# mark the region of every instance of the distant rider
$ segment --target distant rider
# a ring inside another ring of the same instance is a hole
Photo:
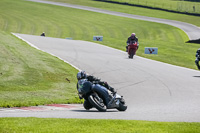
[[[40,35],[43,36],[45,37],[45,32],[44,32]]]
[[[199,70],[200,70],[199,62],[200,60],[200,47],[196,52],[196,58],[195,63]]]
[[[139,45],[138,38],[137,38],[135,33],[132,33],[130,37],[128,38],[126,44],[127,42],[126,51],[127,53],[128,51],[128,46],[130,43],[131,42],[137,42],[137,45],[139,49]]]

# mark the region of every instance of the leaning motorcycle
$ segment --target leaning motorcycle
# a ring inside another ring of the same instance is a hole
[[[134,54],[135,55],[138,48],[137,42],[130,42],[128,46],[128,56],[129,58],[133,58]]]
[[[101,112],[105,112],[108,109],[117,109],[119,111],[125,111],[127,109],[127,105],[125,103],[125,99],[124,101],[123,97],[116,93],[113,93],[104,87],[98,84],[93,84],[90,82],[88,82],[84,85],[88,87],[83,87],[78,90],[79,97],[81,97],[85,100],[83,105],[86,110],[88,110],[94,107],[95,108],[99,111]]]

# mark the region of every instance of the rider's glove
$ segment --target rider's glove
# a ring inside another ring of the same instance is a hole
[[[108,83],[104,81],[103,83],[106,85],[108,85]]]

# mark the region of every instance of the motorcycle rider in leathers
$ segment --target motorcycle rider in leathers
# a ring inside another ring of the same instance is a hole
[[[137,42],[137,45],[139,49],[139,45],[138,38],[137,38],[135,33],[132,33],[130,37],[128,38],[126,44],[127,42],[126,51],[127,53],[128,51],[128,47],[131,41],[132,42]]]
[[[115,89],[110,86],[109,86],[107,82],[102,81],[99,79],[91,75],[87,75],[85,71],[81,71],[77,73],[77,80],[78,78],[77,88],[78,92],[80,88],[83,87],[88,86],[88,84],[98,84],[105,87],[106,89],[110,90],[113,94],[116,93]],[[83,106],[86,108],[84,109],[88,109],[92,108],[92,105],[88,102],[90,101],[85,100]],[[81,99],[83,98],[79,96],[80,100]]]
[[[196,52],[196,58],[195,63],[198,69],[200,70],[199,62],[200,60],[200,47]]]

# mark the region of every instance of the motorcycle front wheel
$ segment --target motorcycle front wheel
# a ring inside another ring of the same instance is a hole
[[[119,111],[124,111],[128,108],[127,107],[125,104],[119,103],[119,107],[116,109]]]
[[[89,101],[85,100],[83,104],[83,107],[87,110],[91,109],[93,107],[90,103]]]
[[[131,58],[132,59],[134,55],[134,50],[132,49],[131,48],[129,58]]]
[[[97,94],[93,94],[89,96],[88,99],[91,104],[99,111],[101,112],[105,112],[106,111],[106,107],[104,103],[102,98],[100,98]]]

